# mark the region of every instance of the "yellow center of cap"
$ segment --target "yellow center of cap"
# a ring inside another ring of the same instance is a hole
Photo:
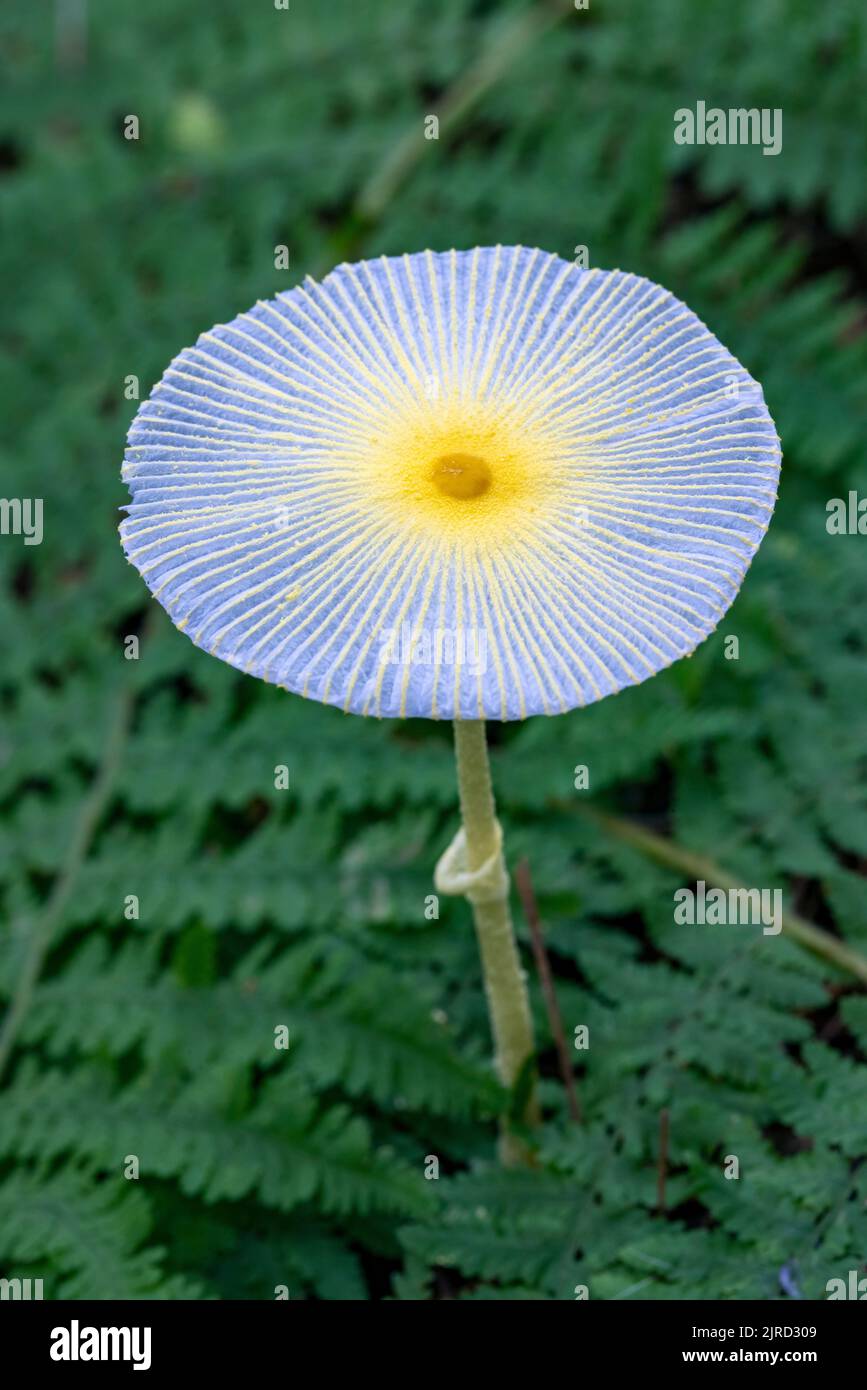
[[[442,456],[434,462],[431,474],[432,480],[441,493],[448,497],[460,500],[474,499],[484,494],[490,488],[492,479],[491,469],[484,459],[474,455],[461,453],[451,453]]]

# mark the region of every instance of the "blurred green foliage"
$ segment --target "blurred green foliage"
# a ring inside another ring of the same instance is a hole
[[[271,1298],[280,1284],[295,1298],[571,1299],[581,1283],[593,1298],[780,1298],[794,1286],[808,1299],[867,1258],[866,1000],[856,979],[757,928],[685,929],[672,925],[672,891],[684,882],[583,816],[572,767],[589,765],[592,802],[640,822],[744,881],[784,889],[787,904],[864,952],[867,843],[864,538],[827,535],[825,500],[866,486],[865,185],[867,13],[853,0],[822,8],[806,0],[593,0],[589,11],[480,0],[252,3],[107,0],[10,1],[0,21],[7,80],[0,104],[3,300],[4,495],[45,498],[45,543],[2,537],[2,1000],[20,1011],[0,1109],[0,1270],[45,1279],[47,1297]],[[585,1125],[570,1122],[537,981],[533,981],[546,1117],[537,1172],[503,1172],[492,1163],[496,1114],[507,1104],[492,1075],[476,951],[465,903],[443,901],[440,921],[424,920],[433,864],[456,824],[448,728],[348,718],[236,675],[176,633],[124,560],[116,537],[128,374],[148,392],[174,354],[207,327],[345,257],[497,242],[527,244],[652,276],[686,300],[762,383],[785,448],[779,511],[731,614],[692,659],[586,712],[491,731],[509,858],[530,858],[567,1031],[589,1024],[591,1048],[576,1055]],[[673,144],[673,110],[696,102],[783,109],[783,151]],[[659,1116],[667,1108],[672,1126],[665,1212],[656,1211]],[[425,114],[445,113],[439,142],[420,139]],[[124,661],[123,636],[143,631],[140,661]],[[290,791],[274,790],[274,766],[289,766]],[[139,141],[122,138],[129,113],[140,117]],[[289,246],[289,271],[273,269],[277,244]],[[424,1180],[425,1156],[439,1157],[440,1179]],[[739,1181],[722,1176],[729,1154],[740,1158]],[[739,636],[740,660],[722,656],[729,634]],[[129,1154],[141,1162],[138,1182],[123,1177]]]

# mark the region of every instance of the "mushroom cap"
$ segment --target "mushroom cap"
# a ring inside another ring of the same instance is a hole
[[[499,246],[341,264],[320,283],[309,280],[207,332],[176,357],[131,424],[123,471],[133,497],[120,530],[125,552],[174,621],[197,645],[243,671],[354,713],[400,717],[515,719],[568,710],[640,682],[695,649],[728,610],[771,517],[780,468],[780,445],[759,386],[687,306],[659,285],[629,273],[580,268],[538,249]]]

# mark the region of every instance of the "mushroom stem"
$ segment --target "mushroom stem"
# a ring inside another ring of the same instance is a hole
[[[485,892],[466,889],[472,904],[495,1050],[497,1070],[504,1085],[513,1093],[512,1117],[524,1128],[539,1122],[533,1067],[534,1049],[532,1023],[525,977],[519,958],[509,907],[509,882],[503,861],[500,828],[496,819],[484,720],[455,720],[454,725],[457,774],[464,833],[468,878],[485,876]],[[532,1161],[528,1147],[510,1130],[508,1117],[503,1123],[500,1145],[500,1159],[509,1166]]]

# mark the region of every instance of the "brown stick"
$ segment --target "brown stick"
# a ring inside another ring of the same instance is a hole
[[[524,859],[515,867],[515,882],[530,929],[533,952],[542,988],[551,1032],[557,1053],[559,1067],[567,1094],[570,1111],[575,1122],[580,1125],[582,1119],[581,1108],[566,1042],[564,1031],[532,883],[528,860]]]
[[[598,811],[594,808],[571,801],[563,803],[569,809],[578,811],[603,829],[658,863],[679,871],[696,880],[703,878],[707,883],[726,891],[743,888],[743,884],[712,860],[690,850],[627,819]],[[867,984],[867,958],[824,929],[820,928],[791,912],[782,913],[782,930],[784,935]]]
[[[666,1206],[666,1183],[668,1166],[669,1148],[670,1113],[665,1107],[660,1113],[659,1122],[659,1147],[657,1185],[657,1205],[659,1213],[664,1213]]]

